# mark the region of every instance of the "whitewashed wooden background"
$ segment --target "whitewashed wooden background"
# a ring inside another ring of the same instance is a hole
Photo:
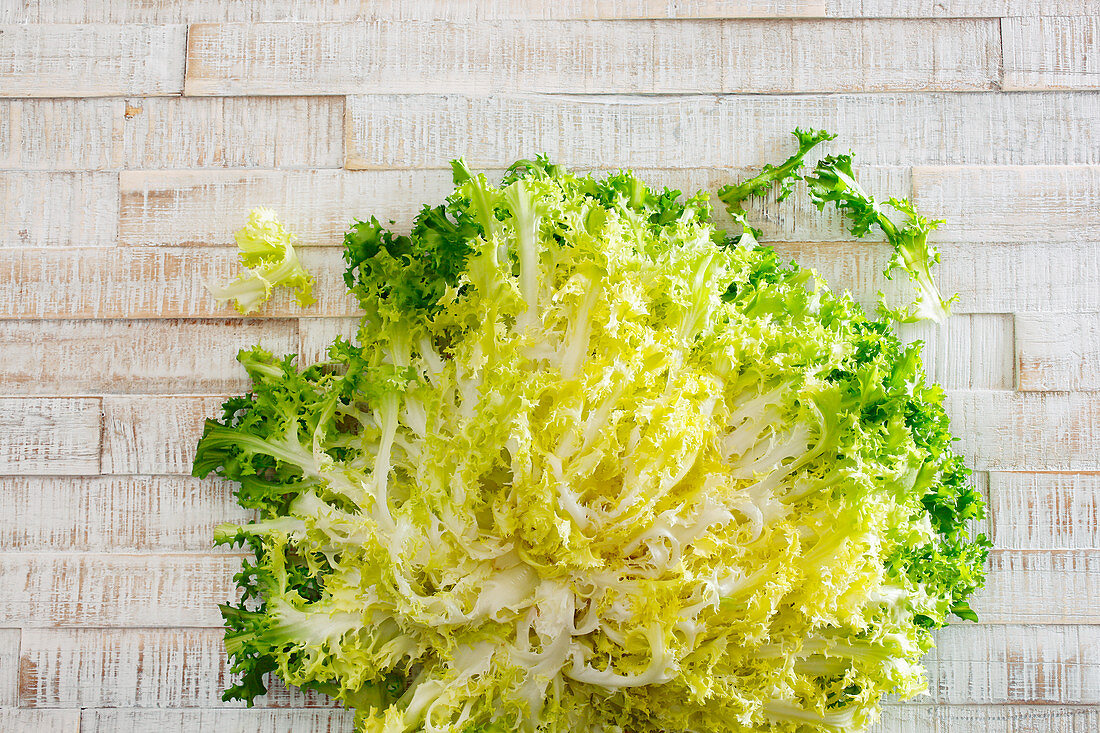
[[[636,167],[660,182],[711,189],[790,151],[793,126],[828,127],[856,151],[863,179],[879,194],[911,194],[924,212],[948,219],[939,233],[944,290],[962,295],[956,315],[943,328],[917,327],[906,336],[928,339],[928,369],[946,388],[960,446],[990,499],[990,587],[974,602],[983,622],[947,628],[929,659],[931,697],[890,708],[880,731],[1022,733],[1100,731],[1100,0],[560,0],[556,2],[407,0],[0,0],[0,656],[0,731],[345,731],[351,718],[319,697],[277,689],[255,710],[219,701],[227,678],[216,604],[231,594],[236,555],[209,547],[214,524],[241,516],[224,484],[187,477],[201,419],[246,385],[233,354],[253,342],[314,358],[355,316],[340,284],[340,235],[353,214],[409,221],[418,202],[436,200],[448,189],[447,159],[457,155],[490,170],[543,150],[578,168]],[[302,257],[318,276],[320,304],[304,313],[283,296],[256,319],[215,308],[201,284],[235,272],[231,232],[257,204],[273,205],[308,246]],[[793,198],[781,208],[765,205],[767,238],[869,302],[882,286],[883,245],[848,242],[837,220]]]

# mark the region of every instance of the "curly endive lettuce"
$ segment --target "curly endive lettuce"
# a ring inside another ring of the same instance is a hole
[[[233,299],[236,310],[247,315],[261,306],[271,295],[275,287],[284,286],[294,289],[299,305],[308,306],[315,302],[312,292],[314,280],[301,264],[293,245],[297,237],[280,223],[271,209],[259,207],[250,212],[246,225],[235,234],[241,264],[249,270],[224,286],[209,285],[208,289],[221,306]]]
[[[630,172],[594,179],[539,160],[518,162],[498,186],[455,163],[456,190],[442,206],[425,207],[408,236],[390,233],[375,220],[357,222],[346,235],[347,283],[365,310],[356,344],[337,339],[326,362],[303,368],[256,348],[239,355],[254,384],[249,394],[227,401],[222,419],[207,421],[193,471],[233,479],[241,505],[258,510],[258,521],[219,528],[218,542],[247,544],[256,555],[237,576],[244,598],[224,607],[227,648],[240,681],[226,696],[250,701],[265,690],[265,674],[330,694],[355,708],[358,730],[383,732],[598,731],[858,731],[877,718],[882,693],[916,694],[927,687],[920,659],[951,612],[973,617],[965,599],[982,583],[987,540],[966,530],[983,506],[951,444],[940,387],[926,386],[917,346],[903,346],[885,321],[870,319],[848,294],[831,293],[812,271],[782,262],[772,249],[715,230],[705,194],[656,193]]]

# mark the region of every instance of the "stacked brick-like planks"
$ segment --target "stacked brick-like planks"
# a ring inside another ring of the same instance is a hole
[[[255,342],[315,359],[334,334],[350,330],[355,314],[340,285],[340,234],[354,214],[408,223],[417,203],[444,195],[453,155],[490,171],[541,151],[578,168],[643,168],[647,177],[686,189],[714,188],[790,151],[793,126],[827,127],[856,151],[862,180],[876,193],[913,196],[922,211],[947,220],[939,232],[942,288],[961,294],[956,315],[943,327],[910,327],[904,335],[926,340],[929,373],[945,386],[961,448],[991,503],[986,529],[995,540],[987,590],[974,602],[983,622],[946,628],[928,660],[931,697],[889,706],[879,732],[1090,731],[1100,728],[1100,35],[1100,3],[1095,0],[485,0],[233,0],[0,0],[0,502],[0,731],[345,731],[351,719],[321,697],[275,688],[261,707],[247,710],[218,699],[227,678],[216,604],[231,595],[236,555],[210,549],[211,530],[221,520],[243,517],[224,484],[187,477],[201,420],[246,385],[232,355]],[[302,256],[318,277],[320,303],[303,312],[283,296],[250,320],[214,306],[201,284],[229,278],[235,269],[231,233],[258,204],[272,205],[308,245]],[[865,301],[900,285],[883,280],[884,245],[849,241],[834,215],[819,214],[797,197],[763,206],[766,238]]]

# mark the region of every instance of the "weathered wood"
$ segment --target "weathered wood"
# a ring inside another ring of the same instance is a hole
[[[198,24],[190,27],[185,93],[195,95],[409,93],[488,93],[502,88],[534,92],[620,93],[877,91],[990,90],[999,79],[999,34],[995,20],[913,21],[746,21],[609,22],[605,21],[527,23],[503,21],[495,24],[374,22],[367,24]]]
[[[81,3],[69,3],[64,0],[39,0],[30,7],[21,8],[0,6],[0,22],[71,23],[111,22],[116,23],[163,23],[306,21],[397,20],[433,20],[570,19],[755,18],[818,17],[825,15],[826,0],[587,0],[569,0],[554,2],[525,2],[521,0],[499,0],[490,4],[473,0],[328,0],[322,3],[303,0],[260,0],[252,2],[218,2],[214,0],[188,0],[184,2],[142,2],[138,0],[91,0]]]
[[[936,708],[937,733],[1060,733],[1081,733],[1088,731],[1100,730],[1100,706],[1028,705],[979,706],[973,705],[958,705],[954,706],[940,706]]]
[[[935,701],[945,703],[1032,703],[1095,704],[1100,701],[1100,626],[1085,625],[1043,626],[1001,626],[958,623],[937,632],[937,647],[924,658],[928,669],[930,694]]]
[[[18,672],[20,639],[20,629],[0,629],[0,708],[17,705]]]
[[[1100,312],[1100,288],[1093,287],[1100,279],[1100,248],[1092,243],[1034,244],[957,243],[943,242],[937,244],[943,261],[932,270],[942,294],[958,293],[961,299],[953,307],[953,313]],[[776,243],[775,248],[784,255],[818,271],[836,291],[851,290],[858,301],[873,309],[878,291],[884,291],[892,303],[911,302],[913,294],[903,273],[895,273],[895,280],[888,280],[881,274],[891,257],[891,247],[869,238],[856,242],[820,243]]]
[[[1031,314],[1017,318],[1016,347],[1020,390],[1100,390],[1100,315]]]
[[[200,480],[188,477],[105,476],[97,477],[0,477],[0,491],[5,498],[9,516],[19,517],[18,521],[0,523],[0,551],[172,552],[189,551],[217,551],[212,547],[214,527],[223,522],[246,522],[253,514],[240,508],[232,496],[232,485],[220,480]]]
[[[1100,166],[953,166],[949,167],[915,167],[912,173],[914,200],[919,210],[926,215],[946,219],[936,236],[939,241],[998,242],[1055,242],[1100,240],[1100,211],[1094,204],[1100,194]]]
[[[65,626],[86,627],[220,627],[224,624],[217,605],[236,599],[238,590],[231,576],[240,569],[240,556],[228,554],[181,554],[177,555],[8,553],[0,561],[0,624],[24,628]]]
[[[989,476],[990,509],[993,520],[992,538],[997,548],[1042,549],[1066,548],[1083,549],[1100,547],[1100,474],[1058,473],[1019,473],[991,472]]]
[[[462,156],[474,168],[502,168],[542,151],[568,166],[602,168],[756,166],[785,159],[793,150],[792,130],[797,126],[823,128],[840,134],[837,141],[820,146],[822,152],[854,152],[860,165],[1033,164],[1100,163],[1100,94],[1085,92],[1053,93],[905,93],[775,96],[755,95],[664,97],[645,96],[449,95],[385,95],[353,96],[347,100],[347,167],[355,169],[448,168],[450,160]]]
[[[994,550],[990,555],[986,587],[972,598],[971,604],[983,623],[1069,624],[1100,624],[1100,550],[1025,551],[1009,550]]]
[[[140,169],[215,167],[236,168],[336,168],[342,166],[343,99],[331,97],[268,98],[162,98],[122,99],[45,99],[0,101],[0,168],[25,170]]]
[[[0,398],[0,475],[80,475],[100,473],[101,417],[101,401],[97,398]]]
[[[1047,17],[1005,18],[1001,24],[1004,53],[1004,69],[1003,88],[1007,90],[1100,89],[1100,22],[1094,5],[1091,13],[1078,17]]]
[[[396,227],[407,229],[423,203],[441,201],[453,188],[450,171],[415,172],[395,171],[357,173],[323,170],[303,171],[205,171],[123,172],[120,177],[122,191],[119,230],[120,243],[168,245],[201,244],[233,245],[232,233],[243,224],[250,209],[262,205],[275,209],[282,222],[300,237],[303,244],[342,246],[344,233],[354,218],[378,217],[380,221],[396,220]]]
[[[119,202],[118,179],[116,174],[95,172],[0,172],[0,248],[27,247],[109,246],[115,243]]]
[[[353,733],[353,715],[351,711],[330,708],[310,709],[193,709],[183,710],[116,708],[88,709],[81,711],[81,733],[147,733],[151,731],[202,731],[229,730],[253,733]]]
[[[226,248],[131,247],[62,249],[0,249],[0,318],[82,319],[87,318],[242,318],[230,304],[218,306],[206,287],[207,283],[227,283],[243,272],[234,249]],[[246,318],[301,316],[338,316],[358,312],[354,299],[348,295],[341,279],[345,266],[339,249],[326,247],[306,247],[297,249],[302,264],[314,277],[316,303],[305,309],[298,305],[291,290],[277,287],[270,301]]]
[[[257,345],[277,355],[298,350],[297,320],[291,319],[263,319],[242,328],[240,320],[172,320],[95,320],[0,321],[0,379],[9,394],[67,395],[96,393],[220,393],[246,390],[250,382],[243,368],[235,361],[239,351]]]
[[[242,707],[241,703],[221,702],[221,694],[231,681],[223,645],[224,632],[220,629],[86,629],[29,629],[23,632],[20,656],[19,696],[21,706],[36,708],[81,707],[141,707],[164,708],[195,707]],[[286,688],[273,682],[267,695],[256,700],[260,707],[335,707],[335,703],[323,695]]]
[[[899,334],[904,343],[923,342],[922,354],[928,379],[949,389],[1012,389],[1014,385],[1013,316],[998,314],[973,314],[952,316],[943,324],[924,322],[903,325],[899,329]]]
[[[948,393],[945,405],[951,417],[953,434],[957,436],[956,450],[967,459],[968,464],[980,470],[1003,471],[1100,471],[1100,395],[1089,393],[1018,393],[1006,391],[956,391]]]
[[[826,14],[830,17],[934,18],[941,17],[1002,17],[1044,15],[1092,15],[1096,10],[1093,0],[826,0]]]
[[[0,730],[11,731],[26,731],[36,733],[78,733],[81,725],[80,717],[82,712],[78,709],[58,710],[44,710],[13,708],[0,708]]]
[[[190,474],[197,442],[201,435],[205,418],[220,417],[225,396],[186,397],[108,396],[103,398],[104,424],[103,473],[114,474]]]
[[[112,96],[130,94],[148,96],[180,93],[183,87],[186,29],[183,25],[59,25],[5,25],[0,28],[0,97],[79,97]]]
[[[307,365],[328,359],[328,348],[338,335],[356,344],[360,318],[352,317],[343,318],[299,319],[299,345],[298,352],[300,356],[297,363]]]
[[[1100,706],[1040,705],[1013,704],[1009,705],[931,705],[918,702],[884,704],[882,723],[870,729],[869,733],[966,733],[1078,733],[1100,729]]]

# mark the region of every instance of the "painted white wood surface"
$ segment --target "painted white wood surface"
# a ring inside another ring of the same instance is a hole
[[[255,710],[219,701],[228,677],[215,603],[233,594],[234,551],[209,547],[215,524],[246,519],[224,482],[189,477],[196,438],[227,395],[246,388],[232,354],[254,341],[317,362],[334,335],[354,335],[357,310],[341,285],[340,239],[351,217],[376,215],[406,228],[422,202],[440,199],[449,189],[448,159],[459,155],[495,176],[514,159],[545,151],[571,166],[601,171],[629,165],[658,186],[712,190],[788,153],[795,125],[829,128],[842,135],[826,152],[855,151],[860,179],[876,196],[913,195],[924,212],[948,220],[934,236],[942,254],[940,287],[960,295],[955,317],[942,327],[906,326],[902,338],[925,341],[925,368],[945,388],[958,444],[990,506],[980,527],[993,538],[989,586],[974,601],[983,622],[947,628],[928,660],[932,696],[888,706],[876,733],[1071,733],[1100,729],[1100,247],[1100,96],[1096,0],[496,0],[331,0],[182,0],[0,1],[0,486],[10,505],[0,515],[0,731],[238,731],[328,733],[350,730],[350,716],[322,697],[278,688]],[[255,205],[271,205],[303,238],[302,259],[316,276],[319,304],[303,311],[283,292],[252,319],[215,307],[202,286],[236,274],[231,234]],[[878,291],[905,298],[906,283],[881,277],[889,252],[877,237],[853,243],[835,213],[817,213],[798,192],[788,203],[755,202],[750,214],[777,248],[871,306]]]
[[[198,95],[418,92],[484,94],[501,89],[532,92],[639,93],[943,90],[991,90],[999,73],[999,30],[996,21],[980,20],[695,21],[665,22],[549,21],[537,24],[508,21],[493,24],[394,22],[303,24],[194,24],[188,35],[186,93]]]

